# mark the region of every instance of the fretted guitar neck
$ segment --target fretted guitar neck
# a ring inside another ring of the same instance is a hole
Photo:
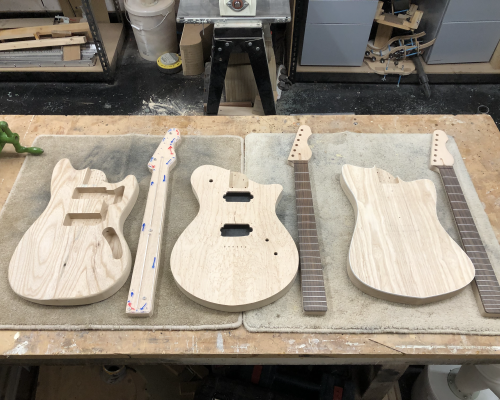
[[[311,314],[324,314],[327,310],[327,300],[325,290],[323,272],[323,268],[319,246],[309,172],[308,161],[312,154],[307,144],[308,137],[312,134],[309,126],[301,126],[294,141],[293,147],[288,160],[294,167],[296,202],[298,225],[300,262],[301,286],[304,312]]]
[[[484,310],[483,315],[491,317],[500,317],[500,286],[480,236],[453,167],[443,167],[437,167],[440,174],[454,215],[455,221],[461,237],[462,246],[474,265],[475,269],[475,278],[473,285],[478,303]]]
[[[461,188],[460,183],[453,168],[454,160],[446,148],[447,136],[444,131],[435,131],[433,135],[430,166],[440,174],[461,238],[463,248],[471,260],[475,268],[475,279],[472,284],[481,314],[486,317],[500,317],[500,286],[494,270],[488,256]]]

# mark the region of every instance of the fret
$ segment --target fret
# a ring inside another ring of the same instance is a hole
[[[327,303],[326,301],[320,300],[314,300],[312,301],[302,301],[305,302],[320,303]],[[302,296],[305,297],[316,297],[314,296]]]
[[[463,247],[474,265],[475,271],[475,283],[486,315],[490,314],[500,314],[500,285],[491,264],[487,253],[475,224],[473,218],[453,167],[438,167],[455,219],[462,241]]]
[[[303,304],[304,312],[325,312],[327,302],[324,284],[323,270],[316,226],[313,199],[307,161],[293,162],[295,175],[295,186],[297,217],[298,224],[301,285]]]

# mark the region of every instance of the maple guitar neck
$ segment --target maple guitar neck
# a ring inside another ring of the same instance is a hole
[[[131,283],[127,301],[126,312],[129,316],[147,317],[153,315],[155,294],[160,263],[163,230],[168,192],[169,174],[170,170],[175,165],[176,159],[173,145],[181,138],[178,129],[170,129],[167,133],[150,161],[148,166],[152,173],[146,206],[142,224]]]
[[[446,148],[447,137],[444,131],[435,131],[433,135],[433,150],[431,156],[431,168],[435,169],[440,174],[455,219],[456,225],[460,234],[463,248],[471,260],[475,268],[475,279],[473,283],[474,292],[482,315],[486,317],[500,317],[500,286],[478,231],[453,167],[454,162],[453,158]]]
[[[308,165],[308,161],[312,154],[307,144],[308,137],[312,134],[309,126],[301,126],[294,141],[293,147],[288,160],[294,167],[296,201],[299,241],[301,287],[304,312],[312,314],[324,314],[327,310],[327,301],[324,283],[323,268],[319,246],[318,238]]]

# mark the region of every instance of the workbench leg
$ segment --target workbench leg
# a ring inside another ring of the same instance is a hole
[[[361,400],[382,400],[407,369],[408,365],[394,364],[396,365],[382,365],[357,367],[354,376],[357,386],[358,392],[357,398]]]
[[[214,38],[211,55],[211,68],[206,115],[216,115],[218,114],[220,102],[224,85],[230,55],[234,44],[230,41],[219,40]]]
[[[248,41],[246,48],[250,61],[262,104],[265,115],[276,115],[275,102],[272,83],[270,79],[269,70],[266,54],[264,41],[262,38],[256,40]]]

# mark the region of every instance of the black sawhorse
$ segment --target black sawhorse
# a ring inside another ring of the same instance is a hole
[[[274,96],[268,68],[262,25],[261,23],[245,22],[238,23],[216,23],[214,29],[212,50],[211,57],[211,68],[206,115],[217,115],[219,108],[222,93],[227,69],[230,55],[232,52],[239,53],[244,52],[248,53],[249,58],[263,107],[265,115],[276,115]]]

